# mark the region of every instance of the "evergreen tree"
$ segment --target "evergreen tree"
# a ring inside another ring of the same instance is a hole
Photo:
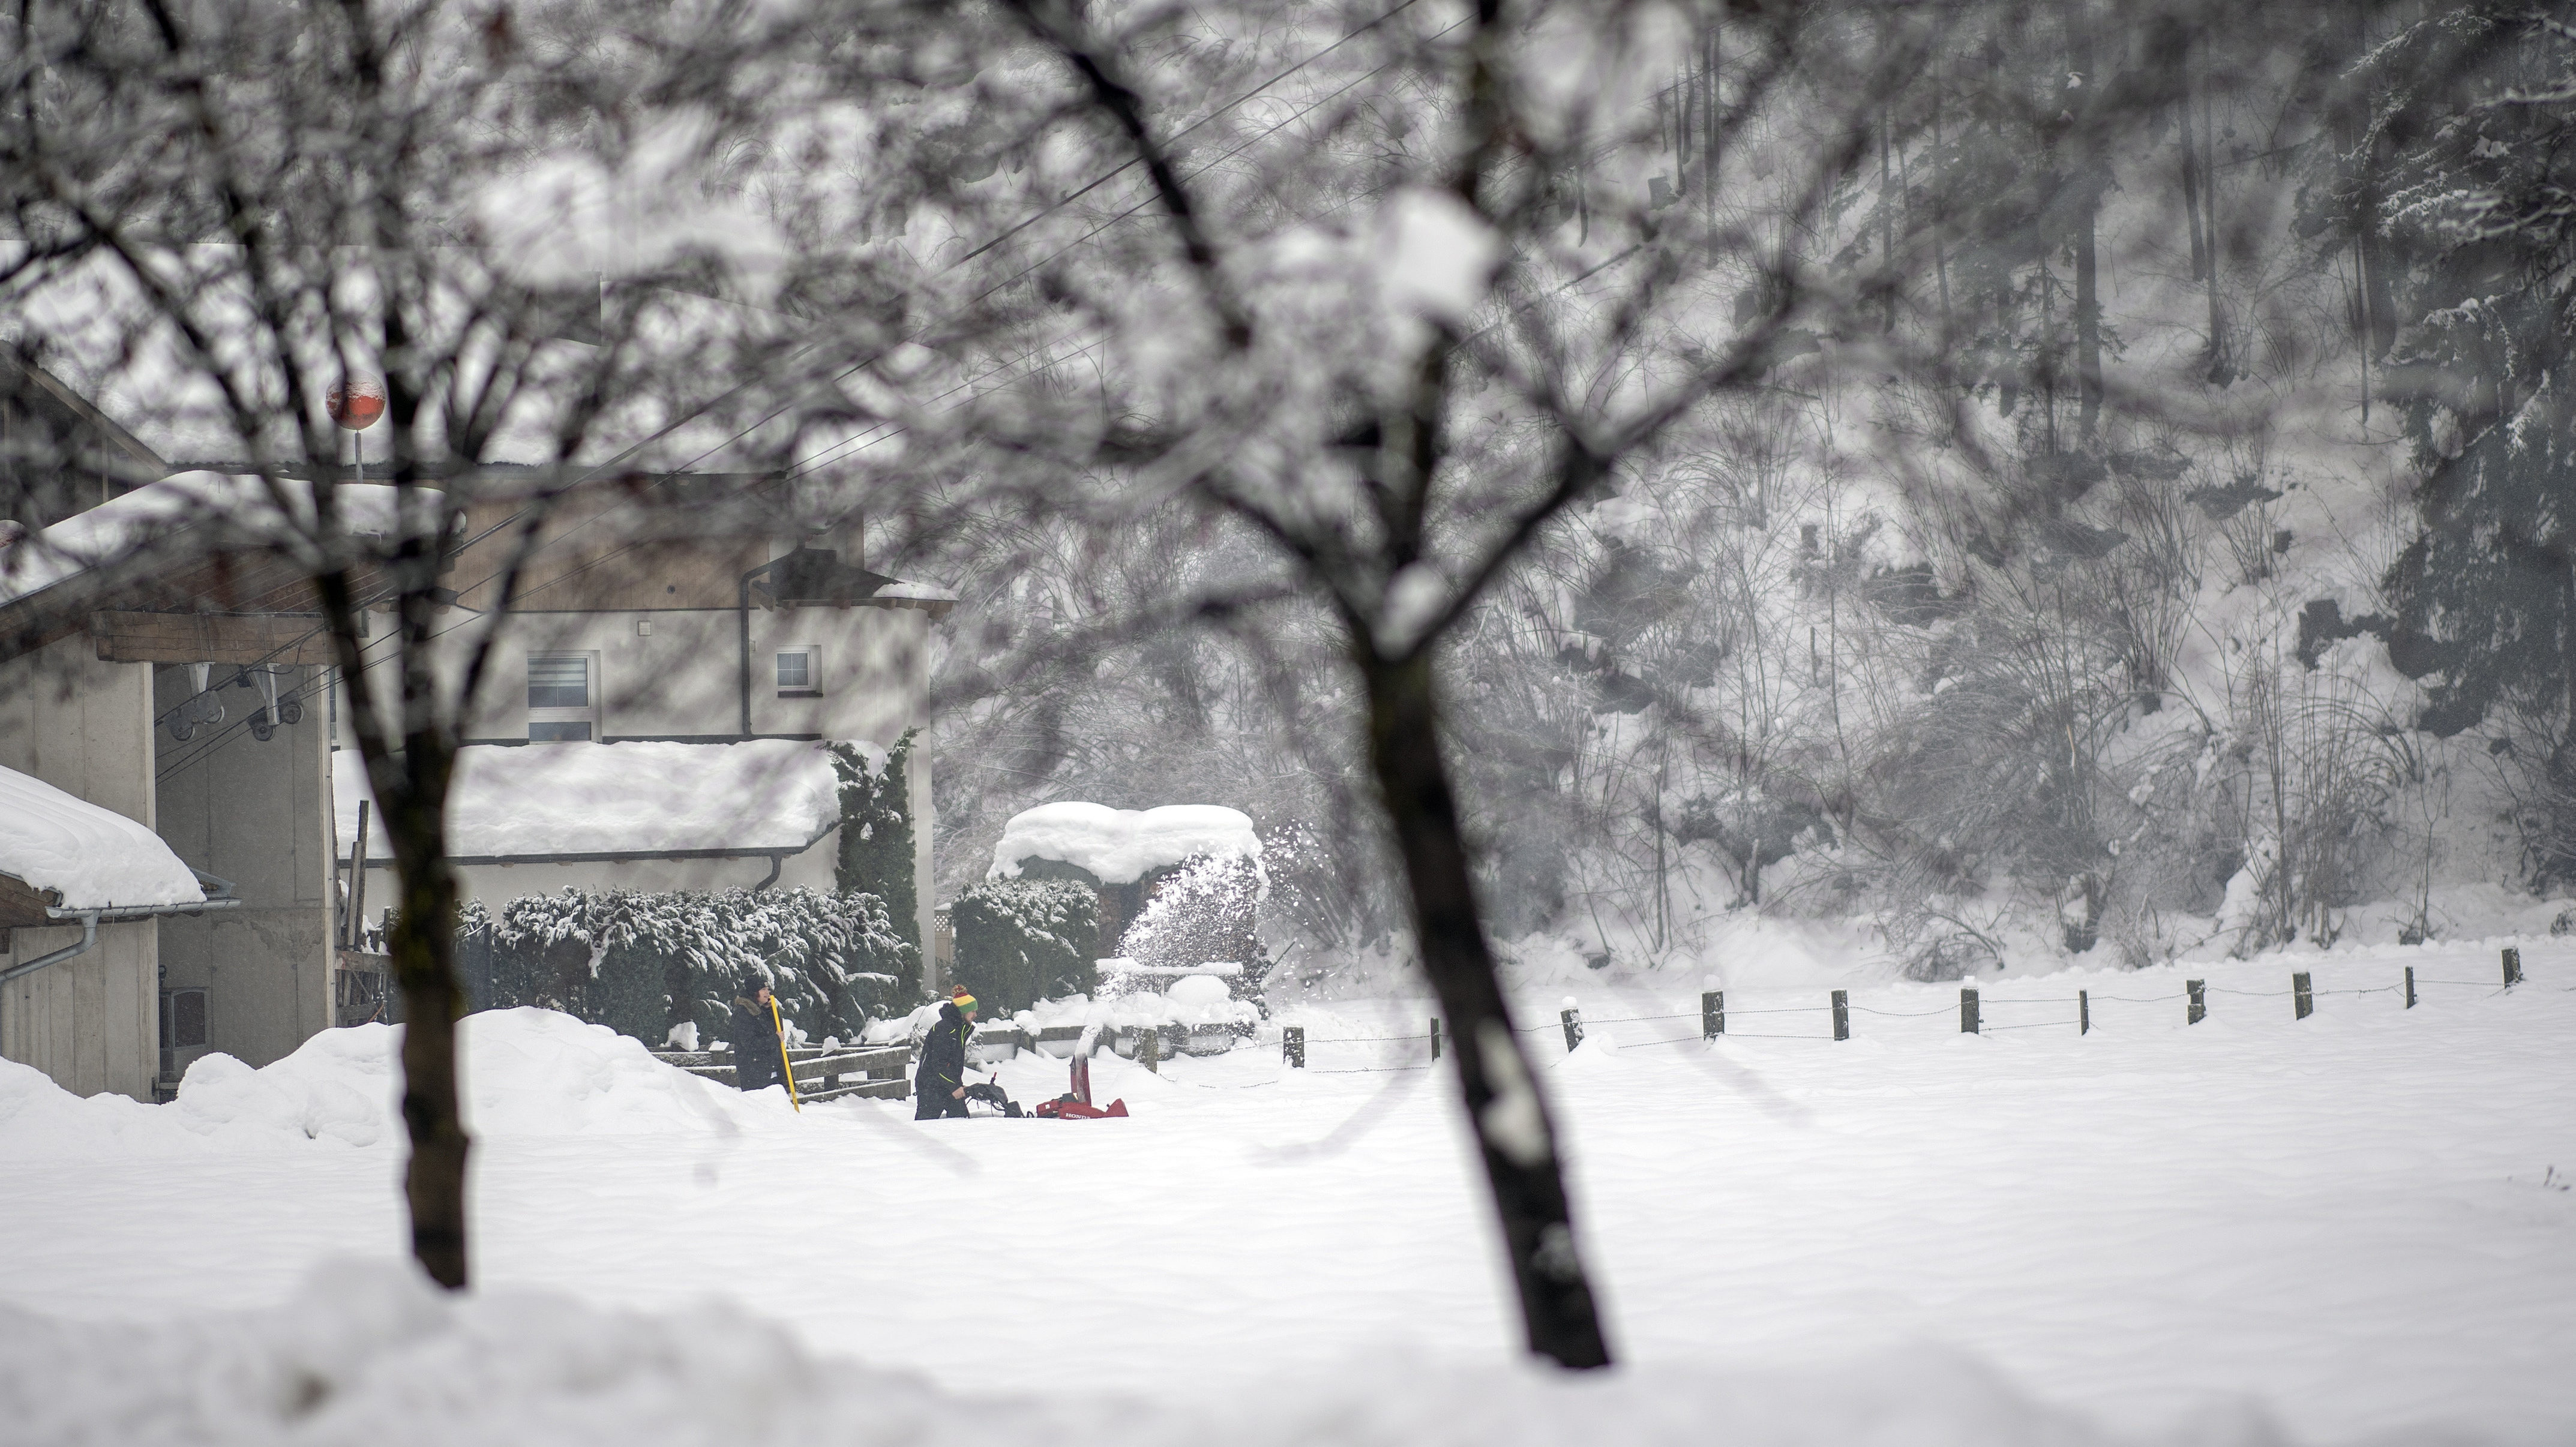
[[[919,950],[915,842],[909,803],[908,764],[918,730],[908,730],[887,753],[882,769],[873,769],[858,748],[846,743],[832,744],[842,817],[834,886],[842,894],[871,894],[883,902],[899,935]]]
[[[2408,263],[2403,329],[2388,377],[2417,451],[2421,531],[2387,577],[2397,612],[2389,641],[2393,662],[2430,686],[2422,726],[2444,736],[2496,718],[2508,777],[2522,794],[2531,867],[2541,883],[2576,878],[2576,515],[2576,400],[2566,374],[2576,322],[2576,57],[2576,39],[2531,7],[2491,1],[2448,8],[2377,51],[2356,72],[2360,90],[2387,98],[2342,160],[2337,179],[2353,190],[2372,184],[2371,156],[2395,142],[2384,207],[2391,248]]]

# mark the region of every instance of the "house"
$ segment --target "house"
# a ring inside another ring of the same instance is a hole
[[[0,1056],[43,1068],[67,1088],[152,1098],[205,1049],[265,1065],[322,1029],[366,1017],[384,990],[360,941],[395,893],[381,843],[361,846],[355,813],[366,795],[346,728],[348,693],[309,584],[276,553],[280,501],[239,463],[179,470],[151,415],[119,411],[23,360],[1,384],[0,425],[52,429],[59,475],[20,481],[29,517],[0,527],[0,781],[0,880],[0,979]],[[665,492],[653,516],[688,518],[699,500],[739,500],[772,480],[737,474],[624,474],[573,487],[539,539],[460,760],[453,854],[470,897],[496,901],[574,884],[667,890],[794,882],[830,888],[838,818],[825,818],[822,742],[849,742],[872,759],[925,722],[929,629],[951,595],[865,570],[857,527],[816,538],[783,526],[674,526],[655,536],[612,525],[638,486]],[[169,860],[137,846],[105,857],[103,889],[84,894],[10,868],[43,852],[32,817],[7,802],[40,786],[95,814],[55,812],[55,833],[130,827],[161,841]],[[488,619],[512,502],[499,496],[469,517],[444,618],[460,631]],[[929,879],[931,751],[917,738],[907,776],[917,878]],[[361,482],[340,490],[360,532],[395,530],[391,487]],[[387,630],[370,639],[359,687],[377,689],[397,657]],[[285,507],[310,508],[298,464],[286,466]],[[162,882],[155,898],[124,892],[127,875]],[[452,677],[460,659],[443,647],[432,665]],[[530,487],[568,480],[521,467]]]

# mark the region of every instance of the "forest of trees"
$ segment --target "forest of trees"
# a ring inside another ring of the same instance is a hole
[[[1875,918],[1915,972],[1937,978],[1992,962],[2014,942],[2141,963],[2215,939],[2238,951],[2335,936],[2353,905],[2400,900],[2419,934],[2481,926],[2437,917],[2437,883],[2494,878],[2545,888],[2576,865],[2576,634],[2567,530],[2572,40],[2565,23],[2529,6],[2115,7],[1944,7],[1907,84],[1887,90],[1819,197],[1795,193],[1810,173],[1784,160],[1845,116],[1769,64],[1759,12],[1701,16],[1631,150],[1577,159],[1535,199],[1566,233],[1634,226],[1677,248],[1708,239],[1742,267],[1692,278],[1737,328],[1783,313],[1758,385],[1711,398],[1550,529],[1442,649],[1453,746],[1500,934],[1556,929],[1646,961],[1694,958],[1708,918],[1736,908]],[[1356,700],[1280,661],[1332,648],[1329,631],[1134,630],[1138,599],[1187,598],[1258,551],[1201,518],[1099,528],[988,523],[954,557],[969,600],[942,677],[953,700],[940,793],[952,888],[1011,810],[1047,797],[1238,803],[1290,848],[1280,913],[1325,947],[1369,944],[1402,922],[1344,744]]]

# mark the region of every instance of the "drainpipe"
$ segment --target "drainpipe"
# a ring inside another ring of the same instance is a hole
[[[746,740],[752,737],[751,687],[751,648],[749,622],[750,603],[748,586],[754,578],[769,572],[783,559],[774,559],[742,573],[738,583],[738,603],[740,646],[739,679],[739,735]]]
[[[88,911],[80,914],[82,937],[79,942],[31,960],[20,963],[0,972],[0,985],[88,952],[96,943],[99,911]]]
[[[86,953],[95,947],[98,927],[102,920],[123,922],[180,915],[198,915],[210,909],[238,908],[242,903],[232,882],[192,868],[206,898],[201,902],[72,910],[46,908],[47,917],[65,923],[79,919],[83,933],[80,942],[0,970],[0,985]]]

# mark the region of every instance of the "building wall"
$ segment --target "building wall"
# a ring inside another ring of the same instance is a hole
[[[87,635],[76,635],[0,665],[0,763],[149,826],[156,819],[150,665],[102,663]],[[43,1070],[64,1088],[83,1095],[112,1091],[148,1101],[158,1066],[158,923],[146,921],[101,924],[96,947],[83,955],[0,987],[0,1056]],[[0,964],[13,964],[79,941],[76,927],[11,930],[9,951],[0,951]]]
[[[240,724],[262,707],[256,689],[217,687],[227,719],[189,743],[164,743],[169,772],[158,788],[159,832],[185,863],[233,882],[243,904],[232,910],[164,921],[160,945],[164,984],[171,987],[206,988],[207,1046],[257,1066],[280,1059],[331,1022],[332,843],[327,775],[330,723],[318,705],[263,743]],[[156,681],[157,708],[166,712],[187,698],[192,688],[185,665],[163,665]],[[280,679],[282,692],[303,681],[304,669]],[[214,677],[219,686],[234,670],[218,666]]]

